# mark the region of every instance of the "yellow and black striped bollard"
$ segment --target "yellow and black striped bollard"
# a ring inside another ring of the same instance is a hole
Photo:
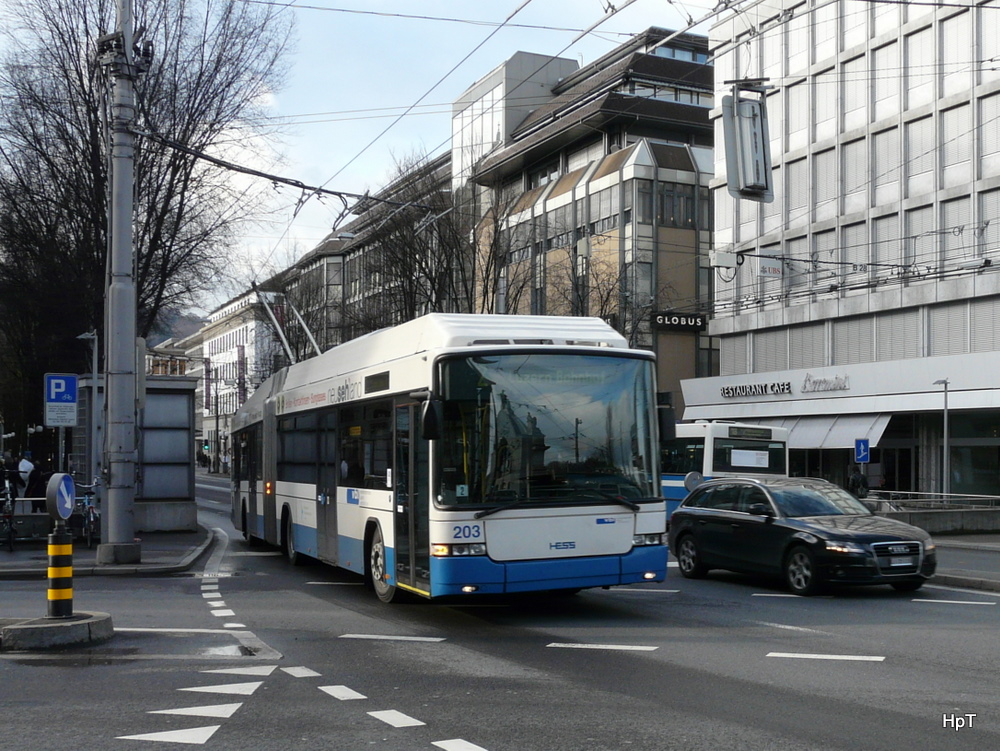
[[[48,592],[48,618],[64,618],[73,616],[73,595],[72,534],[68,532],[64,524],[60,521],[56,525],[54,532],[48,536]]]

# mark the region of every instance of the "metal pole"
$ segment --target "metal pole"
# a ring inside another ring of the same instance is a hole
[[[951,493],[950,480],[950,456],[949,433],[949,423],[948,390],[949,382],[946,378],[943,383],[944,395],[943,424],[943,494],[948,497]]]
[[[948,395],[949,379],[941,379],[934,382],[934,385],[939,385],[943,386],[944,401],[943,408],[942,468],[942,495],[947,497],[950,493],[950,457],[949,434],[949,418]]]
[[[214,394],[215,429],[215,444],[214,471],[216,473],[220,472],[220,436],[219,415],[218,392],[218,387]]]
[[[135,114],[133,78],[136,74],[133,45],[132,0],[118,0],[118,38],[109,60],[114,81],[114,95],[112,111],[112,146],[110,228],[110,276],[107,300],[106,333],[106,432],[108,479],[105,511],[108,515],[108,540],[98,547],[98,563],[135,563],[140,561],[140,547],[135,541],[134,512],[137,452],[136,441],[136,302],[133,255],[133,237],[134,137],[131,129]]]
[[[98,399],[98,354],[99,338],[95,328],[93,339],[91,343],[92,349],[92,358],[91,369],[92,377],[91,400],[91,442],[90,447],[88,484],[94,483],[98,475],[98,413],[97,409]]]

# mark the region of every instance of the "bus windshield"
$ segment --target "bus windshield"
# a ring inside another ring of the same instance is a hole
[[[438,460],[440,505],[553,504],[591,503],[612,499],[647,499],[656,496],[655,414],[652,361],[625,357],[536,353],[532,354],[491,354],[444,360],[440,371],[444,413]]]

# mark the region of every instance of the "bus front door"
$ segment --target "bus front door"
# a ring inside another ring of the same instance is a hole
[[[415,403],[396,407],[395,424],[395,473],[393,481],[394,502],[396,579],[399,586],[430,595],[429,568],[428,481],[428,457],[427,444],[420,436],[420,431],[412,429],[420,420]]]

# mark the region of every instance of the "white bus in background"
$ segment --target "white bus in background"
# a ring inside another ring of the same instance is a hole
[[[279,546],[294,564],[305,555],[356,572],[388,603],[402,592],[428,597],[578,589],[663,580],[666,576],[665,503],[657,485],[659,475],[654,360],[650,352],[629,349],[621,336],[598,318],[432,314],[361,337],[278,372],[260,387],[233,417],[232,519],[245,536]]]
[[[700,481],[728,476],[787,476],[789,467],[788,454],[788,429],[724,421],[699,421],[689,423],[677,423],[675,439],[663,441],[661,456],[661,483],[664,496],[667,500],[667,512],[668,516],[680,503],[691,489]]]

